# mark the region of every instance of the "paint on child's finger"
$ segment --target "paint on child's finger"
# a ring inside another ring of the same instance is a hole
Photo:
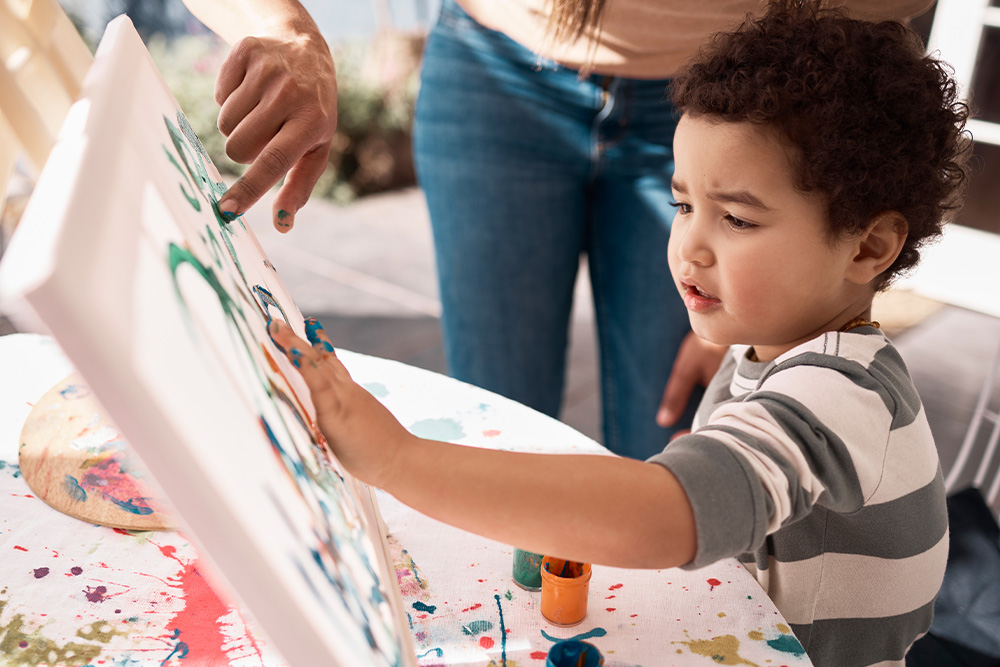
[[[329,341],[321,324],[313,316],[305,319],[305,329],[308,341],[315,347],[320,348],[324,353],[334,354],[334,347]]]
[[[292,348],[289,353],[291,360],[293,364],[296,368],[301,368],[301,360],[303,355],[302,351],[301,351],[296,348]]]

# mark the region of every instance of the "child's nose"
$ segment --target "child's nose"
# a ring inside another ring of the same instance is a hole
[[[708,265],[712,263],[712,254],[708,240],[708,232],[706,225],[693,219],[688,221],[681,233],[681,237],[678,244],[678,255],[681,260],[687,263],[702,265]]]

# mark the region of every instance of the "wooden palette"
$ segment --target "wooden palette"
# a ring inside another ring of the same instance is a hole
[[[175,529],[179,525],[163,493],[153,481],[82,379],[73,373],[53,387],[34,405],[21,431],[19,463],[24,478],[35,494],[55,509],[81,520],[111,527],[138,531]]]

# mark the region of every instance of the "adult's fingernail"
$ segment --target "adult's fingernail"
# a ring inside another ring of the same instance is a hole
[[[278,209],[277,216],[276,225],[281,228],[290,228],[294,221],[293,214],[288,211],[283,209]]]
[[[230,222],[237,217],[238,203],[232,198],[228,198],[221,201],[218,206],[220,214],[226,222]]]

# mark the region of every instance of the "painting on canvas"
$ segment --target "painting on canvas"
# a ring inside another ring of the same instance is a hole
[[[318,433],[305,384],[265,333],[268,318],[283,318],[302,335],[302,317],[250,230],[239,220],[224,222],[215,206],[226,187],[163,81],[127,17],[110,23],[85,84],[82,99],[73,107],[0,270],[0,284],[7,297],[20,297],[60,344],[172,502],[222,577],[291,665],[410,665],[416,663],[371,494],[340,467]]]

